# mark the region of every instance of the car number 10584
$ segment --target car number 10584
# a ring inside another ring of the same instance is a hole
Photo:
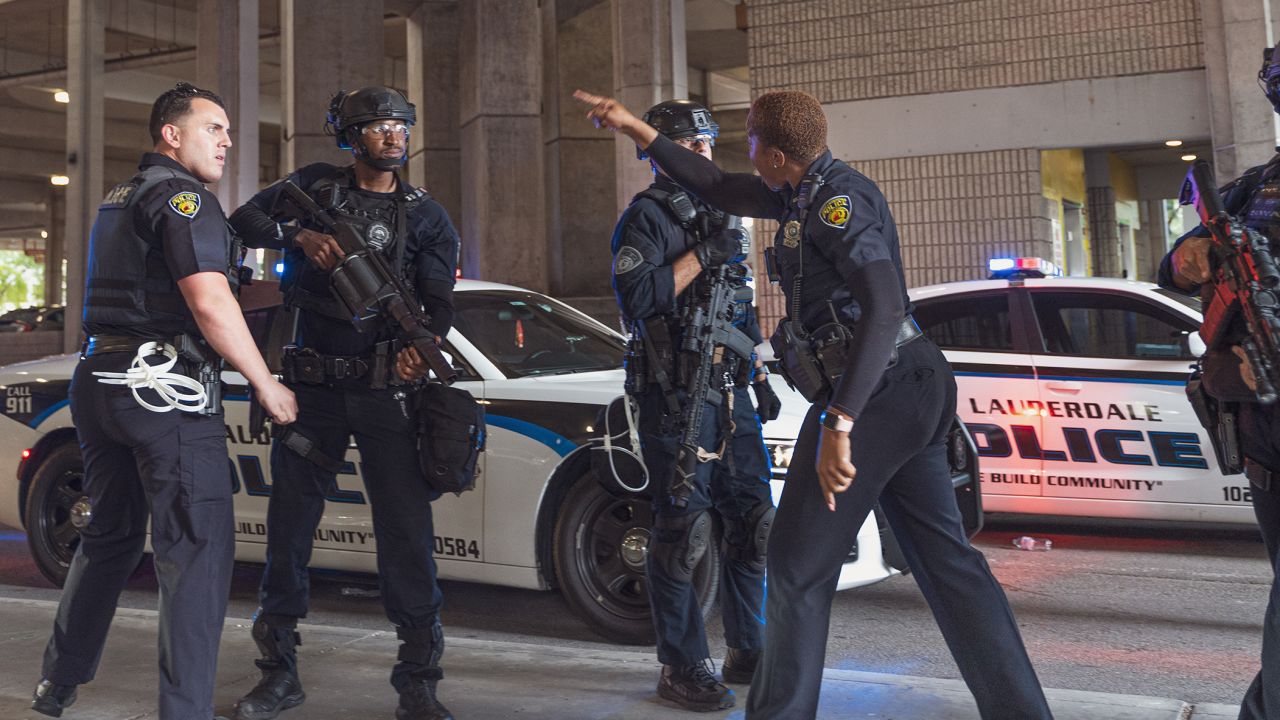
[[[438,556],[453,557],[472,557],[479,560],[480,556],[477,541],[458,538],[442,538],[438,536],[434,538],[435,552]]]

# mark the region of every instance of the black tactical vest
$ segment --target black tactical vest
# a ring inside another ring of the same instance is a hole
[[[198,332],[191,314],[166,263],[160,238],[147,238],[139,233],[135,221],[136,204],[158,183],[172,179],[183,179],[199,183],[193,176],[166,166],[152,165],[142,170],[128,181],[113,188],[103,200],[93,227],[88,262],[83,321],[88,324],[134,327],[142,326],[161,335]],[[242,254],[238,242],[228,229],[227,277],[234,293],[239,291]]]
[[[352,170],[348,165],[321,179],[304,190],[337,221],[352,226],[369,246],[379,251],[412,288],[413,275],[406,272],[404,260],[408,233],[408,214],[430,196],[424,191],[401,182],[401,191],[389,197],[374,197],[351,189],[354,183]],[[296,281],[286,281],[286,303],[344,321],[351,320],[343,305],[330,291],[328,273],[311,265],[299,248],[291,252],[290,264],[295,266],[297,274]]]

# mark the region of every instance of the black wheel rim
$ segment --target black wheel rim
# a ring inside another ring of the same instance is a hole
[[[79,531],[72,522],[72,508],[83,496],[83,472],[79,470],[66,470],[58,475],[47,494],[37,519],[38,527],[33,529],[45,539],[45,544],[51,556],[64,566],[69,566],[80,540]]]
[[[578,574],[596,602],[619,617],[637,620],[646,620],[650,613],[645,573],[623,560],[622,546],[629,533],[642,529],[646,534],[652,523],[652,512],[646,500],[619,499],[601,491],[584,510],[576,531],[578,550],[575,555]]]

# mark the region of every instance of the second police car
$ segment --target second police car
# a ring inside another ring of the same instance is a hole
[[[647,500],[609,495],[591,472],[590,449],[597,441],[596,414],[622,391],[624,339],[610,328],[560,302],[531,291],[494,283],[460,280],[455,295],[455,325],[446,342],[461,376],[458,382],[486,406],[488,429],[476,490],[457,496],[447,495],[435,503],[435,550],[441,578],[537,589],[559,588],[573,609],[596,631],[618,642],[649,643],[653,635],[643,569],[652,514]],[[0,368],[0,523],[26,529],[34,561],[49,579],[60,584],[79,538],[74,523],[83,470],[67,403],[67,387],[77,357],[65,355]],[[237,559],[257,562],[265,557],[267,500],[271,489],[268,438],[250,434],[243,377],[227,371],[226,431],[234,488]],[[371,519],[363,488],[359,455],[353,444],[315,538],[312,567],[376,573]],[[863,526],[839,577],[841,590],[873,583],[898,573],[905,564],[882,519],[873,517]],[[777,380],[772,381],[784,404],[779,419],[764,426],[765,442],[773,463],[773,487],[776,500],[807,403]],[[257,282],[248,291],[246,318],[263,348],[279,348],[290,324],[271,283]],[[955,484],[971,533],[982,523],[970,440],[957,436]],[[713,607],[719,581],[718,554],[711,552],[696,572],[695,584],[707,610]]]
[[[1052,265],[1033,258],[992,261],[994,273],[1013,271],[1013,278],[941,284],[910,290],[917,319],[925,333],[942,348],[955,369],[959,391],[959,412],[976,442],[981,460],[982,497],[986,511],[1254,524],[1248,481],[1242,475],[1224,476],[1219,472],[1206,431],[1200,426],[1184,393],[1190,367],[1205,348],[1197,332],[1201,319],[1199,300],[1159,288],[1151,283],[1099,278],[1055,277]]]

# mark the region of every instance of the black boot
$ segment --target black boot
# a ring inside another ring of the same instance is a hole
[[[397,636],[402,642],[398,655],[399,662],[393,675],[393,681],[400,693],[399,704],[396,711],[396,720],[453,720],[453,716],[436,698],[437,683],[444,677],[439,664],[444,650],[443,630],[437,621],[433,626],[425,628],[397,628]],[[403,680],[395,680],[398,674]]]
[[[725,683],[744,684],[750,684],[761,654],[759,650],[745,650],[733,648],[728,648],[726,656],[722,666],[722,677]]]
[[[664,665],[657,688],[659,696],[675,703],[686,709],[699,712],[707,712],[732,708],[735,704],[735,695],[733,691],[716,680],[704,662],[695,665],[681,666]]]
[[[297,671],[296,646],[300,644],[300,637],[296,631],[296,618],[267,615],[259,611],[255,616],[252,632],[255,641],[264,657],[255,661],[262,674],[260,681],[248,694],[240,699],[236,705],[235,720],[270,720],[277,717],[282,711],[301,705],[305,697]]]
[[[54,717],[60,717],[66,708],[71,706],[76,701],[76,685],[57,685],[46,679],[42,679],[33,693],[32,709],[42,714]]]

